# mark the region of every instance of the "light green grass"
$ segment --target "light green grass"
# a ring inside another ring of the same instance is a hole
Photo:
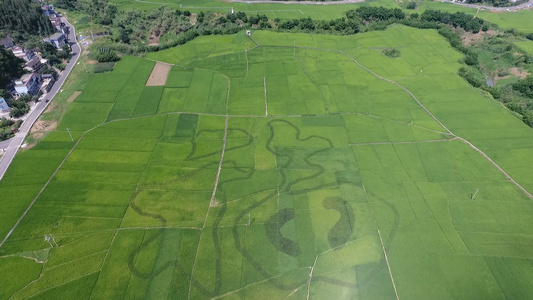
[[[519,42],[515,42],[515,46],[516,45],[520,48],[528,53],[528,54],[533,55],[533,41],[521,41]]]

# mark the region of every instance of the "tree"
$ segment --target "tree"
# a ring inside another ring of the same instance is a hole
[[[0,46],[0,88],[4,88],[13,78],[17,78],[21,76],[24,72],[21,66],[24,64],[24,60],[18,58],[11,52]]]
[[[40,47],[42,56],[47,59],[48,56],[52,55],[56,55],[58,51],[56,47],[49,43],[43,42]]]
[[[476,53],[470,52],[466,54],[464,58],[464,61],[467,65],[474,66],[478,65],[478,56]]]
[[[55,3],[55,5],[56,7],[66,9],[73,10],[76,8],[77,0],[56,0]]]
[[[413,10],[416,9],[417,5],[416,2],[409,2],[406,8],[409,9]]]
[[[523,94],[527,97],[529,98],[533,98],[533,76],[530,75],[524,79],[522,79],[513,84],[513,89]]]
[[[7,29],[36,35],[45,36],[52,34],[55,30],[48,19],[43,13],[39,5],[31,2],[31,0],[2,0],[0,4],[0,29]]]
[[[70,45],[66,44],[62,46],[62,50],[65,52],[70,54],[71,53],[71,49]]]

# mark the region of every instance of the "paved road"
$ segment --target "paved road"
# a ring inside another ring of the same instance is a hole
[[[470,4],[466,3],[461,3],[444,0],[442,2],[455,4],[458,5],[466,7],[475,8],[487,9],[493,11],[505,12],[506,11],[516,11],[518,10],[532,8],[533,4],[533,0],[531,0],[525,3],[523,3],[519,5],[507,7],[494,7],[483,5]]]
[[[326,2],[316,1],[289,1],[277,0],[279,1],[273,0],[228,0],[228,2],[240,3],[255,4],[259,3],[260,4],[287,4],[292,5],[290,4],[311,5],[328,5],[347,4],[358,3],[366,1],[364,0],[350,0],[330,1]],[[176,3],[162,2],[156,2],[140,0],[135,0],[136,2],[152,4],[167,5],[177,5]],[[223,9],[229,9],[229,7],[188,7],[180,5],[180,8],[190,8]]]
[[[9,141],[2,142],[2,144],[6,150],[0,160],[0,180],[2,179],[5,173],[32,126],[49,104],[45,100],[37,103],[35,108],[27,117],[20,128],[18,133]],[[49,93],[47,94],[46,99],[52,100],[61,88],[67,77],[78,60],[81,52],[81,49],[76,40],[75,28],[64,18],[61,20],[70,28],[69,33],[69,41],[71,42],[72,56],[65,69],[58,78]]]
[[[363,2],[366,0],[352,0],[330,1],[325,2],[317,1],[293,1],[259,0],[228,0],[229,2],[253,4],[260,3],[264,4],[268,3],[273,4],[287,4],[320,5],[326,5],[347,4]],[[492,7],[483,5],[469,4],[465,3],[461,3],[445,0],[440,1],[442,2],[451,3],[467,7],[476,8],[480,8],[489,9],[493,11],[497,11],[518,10],[522,9],[531,8],[533,4],[533,0],[530,0],[529,2],[514,6],[508,7]],[[157,3],[148,1],[136,0],[135,1],[139,2],[155,4],[174,4],[172,3]]]

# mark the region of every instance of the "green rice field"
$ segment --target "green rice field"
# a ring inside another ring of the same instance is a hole
[[[533,54],[533,41],[522,41],[514,43],[520,48],[525,51],[529,54]]]
[[[149,54],[144,58],[124,56],[111,73],[92,75],[57,127],[33,148],[19,153],[0,184],[0,239],[4,239],[33,200],[33,206],[0,247],[0,299],[520,299],[529,299],[533,293],[533,200],[528,193],[533,192],[533,131],[497,102],[487,98],[456,75],[461,57],[436,31],[393,26],[386,30],[344,37],[255,31],[250,39],[242,32],[235,35],[200,37],[180,47]],[[165,86],[144,86],[157,61],[173,64]],[[397,59],[385,56],[382,49],[397,48],[402,54]],[[43,238],[54,235],[50,243]]]

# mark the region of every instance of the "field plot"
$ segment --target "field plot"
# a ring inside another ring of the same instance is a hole
[[[20,153],[0,184],[0,234],[8,237],[0,246],[0,298],[109,299],[166,298],[201,299],[528,299],[533,293],[533,229],[532,176],[528,168],[533,162],[533,132],[520,121],[467,85],[456,73],[460,57],[436,31],[394,26],[384,31],[344,37],[254,32],[258,46],[241,34],[221,37],[204,37],[174,49],[149,54],[150,58],[172,64],[164,86],[145,86],[156,62],[125,56],[110,74],[95,75],[69,108],[58,128],[30,150]],[[393,59],[383,55],[379,47],[399,48],[402,57]],[[11,229],[33,200],[32,206],[9,235]],[[71,141],[66,129],[71,128],[75,142]]]

